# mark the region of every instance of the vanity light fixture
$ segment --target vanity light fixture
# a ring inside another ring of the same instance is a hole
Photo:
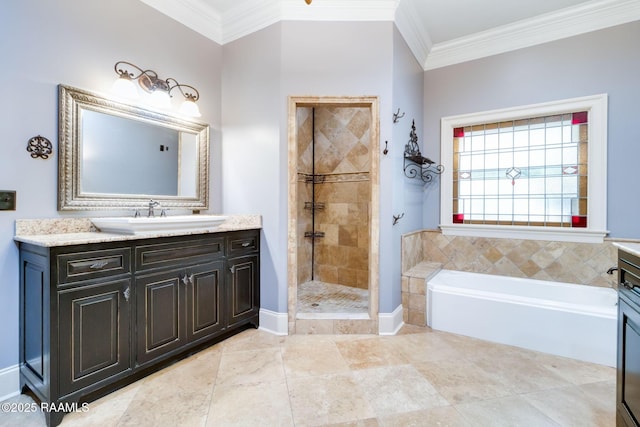
[[[144,70],[136,65],[125,61],[119,61],[114,64],[114,69],[118,77],[112,87],[113,93],[123,98],[131,99],[135,99],[139,98],[139,93],[133,80],[137,81],[139,86],[146,92],[151,94],[150,98],[150,102],[153,106],[166,109],[171,108],[171,92],[177,88],[184,98],[184,100],[179,110],[181,114],[193,117],[200,117],[201,113],[196,102],[199,98],[199,92],[192,86],[180,83],[173,78],[161,79],[155,71],[148,69]],[[126,66],[131,67],[136,70],[136,73],[129,72]]]

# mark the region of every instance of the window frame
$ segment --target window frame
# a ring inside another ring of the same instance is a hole
[[[440,207],[440,227],[444,235],[452,235],[497,238],[509,238],[593,243],[601,243],[608,233],[606,229],[607,199],[607,151],[608,97],[607,93],[589,96],[466,114],[445,117],[441,118],[441,159],[445,169],[441,176]],[[566,113],[574,111],[589,111],[588,140],[588,153],[587,228],[474,224],[453,224],[453,136],[454,128],[490,123]]]

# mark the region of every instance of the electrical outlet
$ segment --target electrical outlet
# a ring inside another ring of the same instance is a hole
[[[0,190],[0,210],[16,210],[16,192],[14,191]]]

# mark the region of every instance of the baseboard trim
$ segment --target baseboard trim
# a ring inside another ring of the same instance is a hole
[[[260,325],[259,329],[276,335],[288,335],[288,314],[276,312],[264,309],[260,309],[259,316],[259,321]]]
[[[19,383],[19,365],[15,365],[0,370],[0,402],[20,394]]]
[[[396,335],[399,330],[401,329],[404,324],[403,319],[403,308],[401,303],[392,313],[379,313],[379,335]]]

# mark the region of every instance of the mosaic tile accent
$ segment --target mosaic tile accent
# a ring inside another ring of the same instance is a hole
[[[300,285],[298,289],[298,313],[368,313],[368,291],[342,285],[322,282],[314,280]]]

